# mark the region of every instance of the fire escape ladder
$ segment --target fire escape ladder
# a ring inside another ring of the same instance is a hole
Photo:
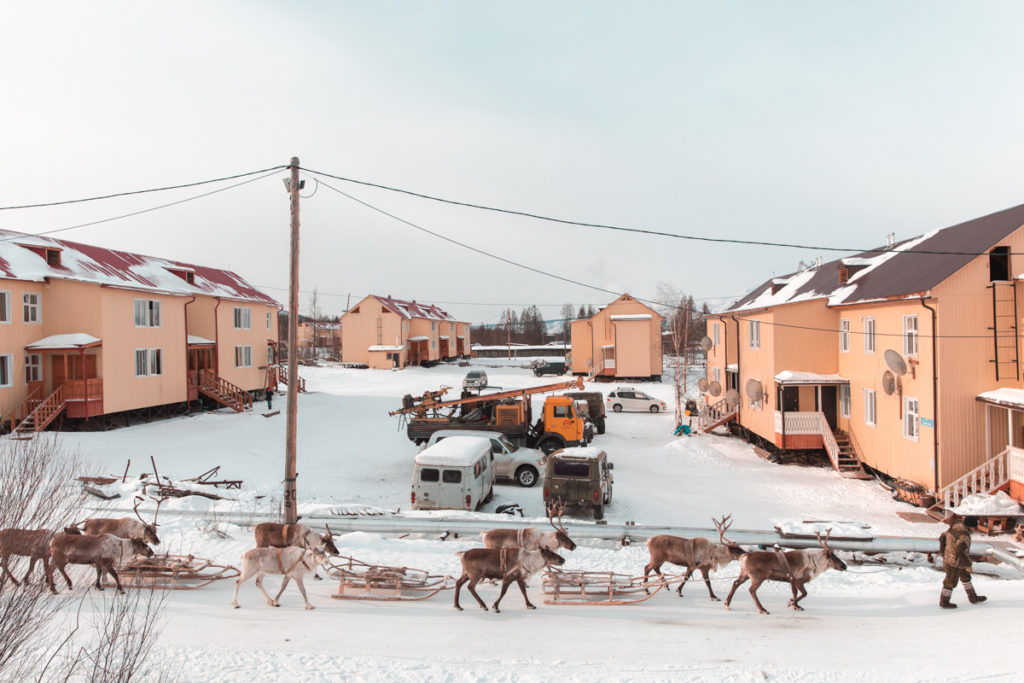
[[[993,325],[989,328],[993,334],[993,349],[996,380],[1020,380],[1018,340],[1017,335],[1017,290],[1014,282],[992,282],[989,286],[992,292],[992,313]]]

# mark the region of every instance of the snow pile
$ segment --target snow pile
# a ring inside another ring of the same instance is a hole
[[[964,498],[958,506],[953,509],[956,514],[963,515],[1008,516],[1017,516],[1022,514],[1019,504],[1003,491],[999,491],[992,495],[981,493],[970,495]]]
[[[808,521],[784,521],[777,523],[775,527],[783,536],[794,537],[803,537],[816,538],[819,534],[823,540],[826,536],[837,539],[871,540],[875,537],[870,531],[870,525],[848,521],[832,521],[822,520]]]

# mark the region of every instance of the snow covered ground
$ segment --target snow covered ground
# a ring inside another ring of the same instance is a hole
[[[305,611],[293,586],[283,595],[281,608],[268,608],[251,581],[240,589],[241,610],[229,607],[234,582],[222,581],[197,591],[172,593],[156,657],[183,680],[428,680],[432,681],[591,680],[788,681],[1022,679],[1015,643],[1024,591],[1024,581],[976,576],[975,585],[991,599],[985,605],[970,606],[958,588],[956,611],[937,608],[942,575],[918,563],[912,567],[852,565],[846,573],[828,572],[811,583],[804,613],[787,610],[788,586],[766,583],[758,592],[771,615],[758,615],[745,586],[737,592],[731,613],[709,599],[702,581],[690,581],[681,600],[666,590],[641,604],[621,606],[544,606],[538,576],[529,589],[537,611],[526,611],[514,586],[503,601],[501,614],[480,611],[465,591],[461,614],[453,609],[451,591],[422,602],[380,603],[331,599],[334,581],[306,582],[315,611]],[[609,523],[666,524],[708,527],[712,516],[733,513],[736,529],[769,529],[810,518],[866,523],[874,534],[936,537],[944,525],[906,522],[895,512],[913,509],[892,499],[875,483],[841,479],[828,469],[778,466],[761,459],[743,441],[719,436],[672,437],[672,411],[667,414],[610,414],[606,433],[595,440],[615,464],[614,502],[606,511]],[[251,543],[251,530],[223,522],[218,515],[277,509],[284,469],[285,398],[274,403],[283,413],[270,417],[221,411],[106,432],[63,434],[63,447],[81,451],[99,474],[121,474],[131,458],[130,476],[149,470],[153,455],[162,476],[182,480],[220,464],[220,477],[246,481],[238,500],[216,502],[197,497],[167,501],[160,510],[161,548],[234,564]],[[298,457],[300,512],[308,515],[336,508],[406,509],[415,447],[386,412],[400,407],[402,395],[459,384],[468,367],[441,366],[399,372],[302,367],[310,391],[299,398]],[[413,567],[458,576],[457,551],[478,546],[476,539],[397,538],[356,531],[338,538],[340,552],[369,562]],[[619,548],[602,541],[586,541],[566,556],[565,569],[596,569],[641,575],[648,553],[642,544]],[[552,378],[537,379],[516,361],[481,359],[473,365],[487,370],[491,384],[509,388],[552,383]],[[518,502],[529,516],[542,516],[541,489],[500,484],[490,510],[503,503]],[[712,576],[715,593],[724,598],[738,570],[735,563]],[[673,405],[671,384],[643,385],[643,390]],[[492,604],[498,589],[483,585],[480,596]],[[206,532],[212,525],[230,533],[228,541]],[[268,589],[276,591],[277,578],[267,578]],[[126,497],[113,502],[131,507]]]

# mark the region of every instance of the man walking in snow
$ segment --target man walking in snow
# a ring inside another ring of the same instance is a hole
[[[939,606],[946,609],[957,608],[956,604],[950,602],[951,594],[958,582],[962,582],[971,604],[984,602],[988,598],[976,594],[971,581],[970,571],[972,567],[969,554],[971,542],[971,529],[977,527],[977,518],[972,516],[965,518],[954,513],[948,518],[949,528],[940,535],[939,542],[945,573]]]

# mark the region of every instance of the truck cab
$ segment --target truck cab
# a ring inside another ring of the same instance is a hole
[[[571,396],[550,396],[545,399],[542,422],[538,431],[539,437],[537,447],[546,454],[565,447],[580,446],[587,444],[584,433],[584,420],[577,412],[575,401]]]

